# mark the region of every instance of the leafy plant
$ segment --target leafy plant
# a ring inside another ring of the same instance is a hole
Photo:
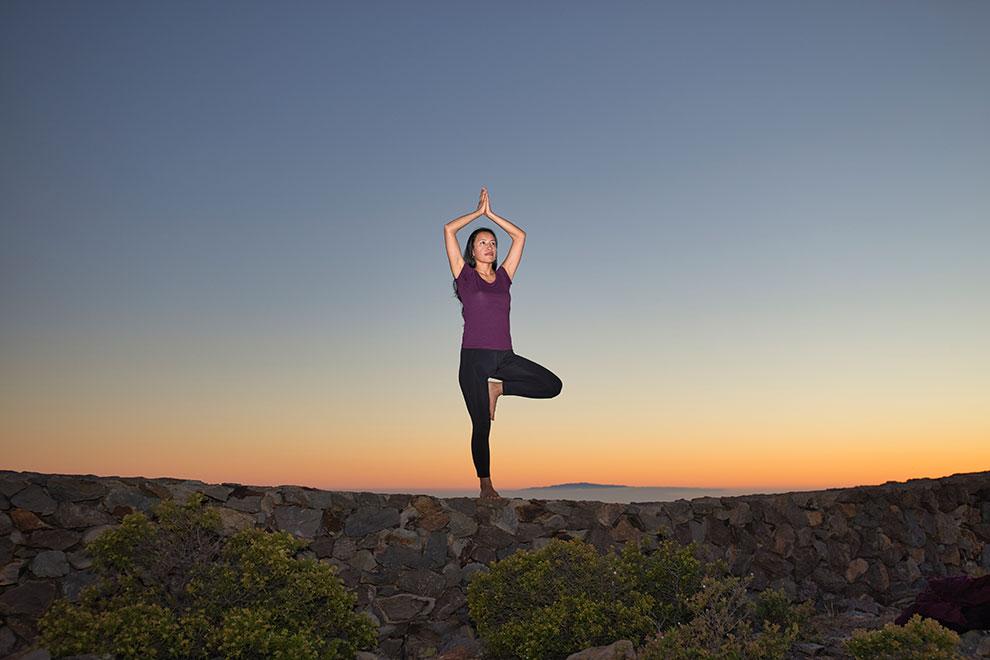
[[[476,623],[488,655],[495,657],[541,658],[562,658],[583,648],[610,643],[619,639],[638,640],[657,629],[658,621],[673,621],[682,615],[676,598],[700,581],[701,566],[688,550],[667,542],[652,557],[644,557],[631,541],[624,547],[621,557],[613,552],[602,556],[594,546],[579,540],[551,539],[547,545],[537,551],[519,551],[500,561],[490,563],[490,571],[475,574],[467,589],[469,615]]]
[[[941,625],[938,621],[915,614],[903,627],[889,622],[881,629],[869,631],[861,629],[854,630],[852,638],[844,642],[847,651],[858,660],[948,660],[962,657],[957,650],[961,639],[956,632]]]
[[[747,588],[753,577],[720,577],[706,576],[700,590],[688,599],[688,607],[692,615],[690,621],[657,634],[638,653],[640,660],[678,660],[701,659],[738,660],[750,659],[783,660],[787,651],[800,634],[800,623],[804,618],[804,608],[794,611],[786,605],[783,595],[775,592],[754,601],[747,597]]]
[[[352,658],[358,649],[372,649],[378,640],[374,622],[353,610],[357,597],[345,590],[333,566],[310,559],[295,559],[294,554],[308,544],[287,533],[245,529],[226,539],[220,533],[220,517],[216,510],[203,506],[204,496],[195,492],[183,506],[166,499],[154,510],[158,520],[151,521],[142,513],[127,514],[119,526],[104,533],[88,546],[99,580],[81,591],[79,604],[57,599],[39,621],[42,641],[55,656],[89,653],[111,653],[120,658],[258,658]]]

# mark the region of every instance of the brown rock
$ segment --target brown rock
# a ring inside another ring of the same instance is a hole
[[[845,574],[847,581],[851,583],[855,581],[860,576],[866,573],[869,566],[868,562],[864,559],[860,558],[855,558],[848,565]]]
[[[28,536],[27,546],[59,550],[65,550],[80,542],[81,538],[81,533],[58,529],[47,529],[32,531]]]
[[[15,527],[21,531],[25,532],[37,529],[50,528],[50,525],[45,523],[33,512],[23,509],[13,509],[10,513],[11,519]]]
[[[56,596],[56,589],[54,584],[48,581],[26,581],[0,594],[0,614],[9,615],[24,614],[34,616],[40,616],[49,606]]]
[[[436,531],[445,527],[450,519],[450,515],[442,511],[435,511],[426,515],[419,520],[419,527],[420,527],[428,531]]]

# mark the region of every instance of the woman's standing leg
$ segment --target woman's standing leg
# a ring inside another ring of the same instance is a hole
[[[499,496],[492,486],[490,476],[490,458],[489,439],[491,424],[489,413],[489,396],[488,377],[495,370],[499,351],[485,349],[470,349],[462,348],[459,371],[459,382],[472,424],[471,448],[472,456],[477,475],[481,481],[481,497],[486,498]]]

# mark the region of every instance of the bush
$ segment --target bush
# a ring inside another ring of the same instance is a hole
[[[594,546],[578,540],[551,539],[545,547],[535,551],[519,551],[500,561],[490,563],[490,571],[475,573],[467,589],[469,615],[476,624],[488,654],[497,657],[542,658],[561,658],[588,647],[607,644],[620,639],[639,641],[662,625],[673,625],[687,614],[681,600],[700,586],[701,566],[688,549],[667,541],[649,558],[642,555],[637,544],[627,543],[619,557],[612,552],[602,556]]]
[[[754,601],[747,596],[747,588],[753,577],[706,576],[700,590],[688,598],[687,604],[691,614],[690,621],[657,634],[637,654],[641,660],[723,659],[728,660],[758,659],[781,660],[800,633],[802,623],[810,617],[810,602],[794,609],[783,593],[772,591],[760,593]]]
[[[961,657],[957,650],[961,638],[957,633],[941,625],[938,621],[915,614],[903,627],[890,622],[881,629],[869,631],[858,629],[854,630],[852,638],[844,642],[847,651],[858,660],[945,660]]]
[[[684,547],[665,539],[657,550],[645,556],[637,542],[627,542],[619,553],[600,554],[595,547],[578,540],[551,539],[547,546],[535,551],[519,551],[498,562],[491,562],[489,571],[476,573],[467,588],[468,608],[489,658],[565,658],[571,653],[628,638],[636,647],[645,642],[640,658],[782,658],[814,611],[810,602],[793,607],[783,592],[767,590],[750,600],[746,588],[752,579],[727,577],[725,562],[703,564],[694,558],[695,543]]]
[[[41,640],[54,656],[90,653],[110,653],[121,658],[336,658],[353,657],[357,650],[374,648],[378,631],[368,617],[353,611],[357,597],[345,590],[333,566],[310,559],[294,560],[293,555],[308,544],[285,532],[272,533],[248,528],[224,540],[218,512],[202,505],[205,496],[195,492],[183,506],[166,499],[156,509],[154,523],[142,513],[128,514],[119,526],[106,532],[88,546],[99,580],[81,591],[79,604],[57,599],[39,621]]]
[[[758,593],[753,603],[750,618],[755,622],[759,622],[761,626],[771,623],[776,623],[782,630],[786,630],[796,623],[799,631],[798,639],[811,639],[809,625],[815,613],[813,601],[809,600],[793,605],[784,590],[767,589]]]

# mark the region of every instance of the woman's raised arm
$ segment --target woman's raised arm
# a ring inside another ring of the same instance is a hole
[[[476,210],[447,222],[444,227],[445,244],[451,271],[455,279],[458,277],[464,264],[464,261],[456,235],[458,230],[483,214],[487,199],[487,190],[483,187],[481,193],[478,206]]]

